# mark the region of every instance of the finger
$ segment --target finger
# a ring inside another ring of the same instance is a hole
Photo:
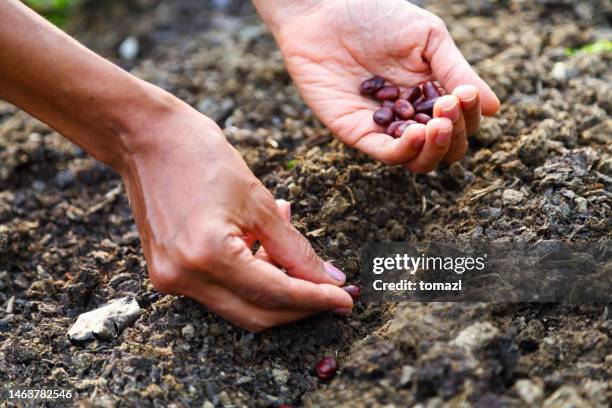
[[[290,222],[291,220],[291,203],[283,199],[277,199],[276,201],[278,208],[279,213],[281,217]]]
[[[421,152],[411,161],[404,166],[411,171],[418,173],[424,173],[432,171],[444,157],[448,151],[450,145],[453,129],[452,122],[446,118],[434,118],[427,123],[425,131],[426,135],[426,140]]]
[[[410,160],[418,154],[422,147],[425,139],[412,129],[414,125],[410,125],[404,132],[400,138],[396,139],[386,134],[380,133],[371,133],[361,138],[355,145],[356,148],[371,156],[388,164],[400,164]]]
[[[463,85],[456,88],[452,93],[459,99],[465,120],[466,130],[467,135],[471,135],[477,131],[479,127],[481,119],[481,114],[480,97],[478,89],[470,85]]]
[[[333,124],[332,130],[346,143],[374,158],[388,164],[401,164],[411,159],[420,150],[423,140],[415,140],[409,136],[405,137],[403,136],[397,139],[383,133],[381,127],[373,122],[372,117],[373,111],[368,107],[359,110],[344,116]]]
[[[214,267],[214,278],[228,288],[250,302],[268,309],[288,309],[308,311],[318,311],[340,309],[351,309],[353,304],[352,299],[345,291],[338,287],[330,284],[324,283],[319,284],[289,276],[273,265],[253,256],[240,238],[228,237],[221,247],[219,259]]]
[[[293,322],[304,318],[315,313],[310,311],[280,310],[270,310],[262,308],[240,297],[231,291],[219,285],[196,279],[187,291],[185,295],[197,301],[219,316],[242,328],[252,332],[259,332],[268,328]]]
[[[262,197],[254,212],[256,218],[253,222],[252,233],[260,242],[271,259],[277,264],[285,268],[290,276],[318,283],[329,283],[341,286],[347,278],[344,273],[329,263],[324,263],[317,255],[307,239],[298,232],[287,220],[282,218],[275,209],[270,209],[270,199]],[[263,190],[268,194],[267,190]]]
[[[443,117],[452,121],[453,129],[450,146],[448,151],[444,158],[447,163],[452,163],[461,159],[466,153],[468,146],[466,131],[466,127],[464,117],[459,99],[453,95],[447,95],[441,97],[434,106],[434,117]]]
[[[457,47],[447,30],[440,29],[432,38],[429,45],[426,53],[426,57],[431,63],[431,67],[434,75],[446,90],[451,93],[458,87],[465,84],[475,86],[480,92],[482,109],[482,113],[489,116],[494,114],[499,110],[500,104],[499,100],[490,88],[474,71],[470,65],[465,59]]]
[[[290,221],[291,215],[291,206],[289,202],[283,199],[277,199],[276,202],[278,207],[279,213],[282,217]],[[245,233],[242,237],[248,247],[252,247],[255,243],[256,239],[253,235],[249,233]],[[260,253],[264,254],[266,253],[261,246],[256,253]]]

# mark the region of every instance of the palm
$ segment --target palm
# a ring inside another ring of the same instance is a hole
[[[344,142],[358,148],[367,136],[379,134],[380,128],[372,122],[372,112],[380,105],[363,97],[358,91],[360,82],[375,73],[389,79],[399,86],[413,86],[432,77],[430,66],[422,57],[432,25],[431,16],[406,2],[397,2],[394,10],[388,10],[380,17],[380,9],[385,5],[388,9],[389,3],[380,1],[363,1],[358,3],[352,2],[350,8],[343,5],[327,12],[315,13],[286,29],[280,42],[287,66],[297,87],[307,103],[321,120]],[[400,27],[389,31],[384,27]],[[401,21],[412,21],[409,26]]]

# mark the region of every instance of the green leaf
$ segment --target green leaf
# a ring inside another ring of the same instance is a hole
[[[593,54],[607,52],[612,52],[612,41],[606,40],[602,40],[589,44],[585,45],[579,48],[571,49],[573,48],[566,48],[565,51],[566,56],[572,56],[578,54]]]
[[[293,169],[296,166],[297,162],[295,159],[290,159],[292,160],[288,160],[286,164],[286,168],[289,170]]]

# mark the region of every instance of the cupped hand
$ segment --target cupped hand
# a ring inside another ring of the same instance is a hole
[[[487,85],[473,70],[457,48],[442,19],[404,0],[336,0],[324,1],[310,0],[286,13],[278,12],[269,14],[272,28],[293,80],[306,102],[322,122],[331,129],[340,140],[386,163],[403,164],[413,172],[429,172],[442,160],[453,162],[462,158],[468,147],[467,136],[477,130],[482,115],[493,115],[499,108],[499,100]],[[437,80],[449,94],[439,99],[434,108],[434,119],[426,125],[415,124],[407,128],[401,137],[396,139],[383,133],[384,129],[372,121],[372,114],[380,105],[359,94],[359,83],[375,74],[382,76],[389,82],[402,87],[410,87],[429,80]]]
[[[152,283],[163,293],[180,294],[193,298],[224,318],[248,330],[257,331],[297,320],[317,312],[328,310],[341,314],[349,314],[353,304],[350,295],[338,286],[344,283],[345,275],[332,265],[321,260],[304,237],[290,223],[290,208],[287,202],[276,202],[271,194],[253,175],[235,149],[227,143],[221,130],[209,119],[184,104],[175,112],[157,118],[142,130],[141,142],[131,150],[129,163],[122,172],[140,233]],[[256,240],[262,245],[254,255],[252,247]]]

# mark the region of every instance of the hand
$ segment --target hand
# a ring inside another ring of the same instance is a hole
[[[476,75],[455,45],[442,20],[430,13],[403,0],[297,1],[285,0],[276,2],[256,1],[259,11],[273,31],[290,73],[299,91],[321,121],[332,130],[340,140],[386,163],[403,164],[413,172],[429,172],[441,161],[453,162],[463,158],[468,146],[467,137],[478,129],[481,113],[492,116],[499,108],[499,101],[489,87]],[[410,87],[428,80],[438,80],[450,95],[442,97],[434,107],[434,119],[426,125],[411,125],[398,140],[383,133],[381,127],[372,122],[372,114],[380,105],[360,95],[358,89],[361,82],[374,74],[380,75],[396,85]]]
[[[352,297],[338,286],[344,283],[345,275],[330,264],[322,262],[308,242],[289,222],[289,204],[285,202],[276,203],[270,192],[256,179],[237,152],[227,143],[221,130],[210,120],[185,105],[176,113],[157,118],[151,128],[142,131],[152,137],[132,137],[143,142],[131,151],[131,163],[122,171],[141,236],[151,281],[163,293],[180,294],[193,298],[224,318],[248,330],[257,331],[294,321],[320,311],[331,310],[341,314],[351,313]],[[254,255],[250,249],[256,239],[262,244],[261,249]]]

